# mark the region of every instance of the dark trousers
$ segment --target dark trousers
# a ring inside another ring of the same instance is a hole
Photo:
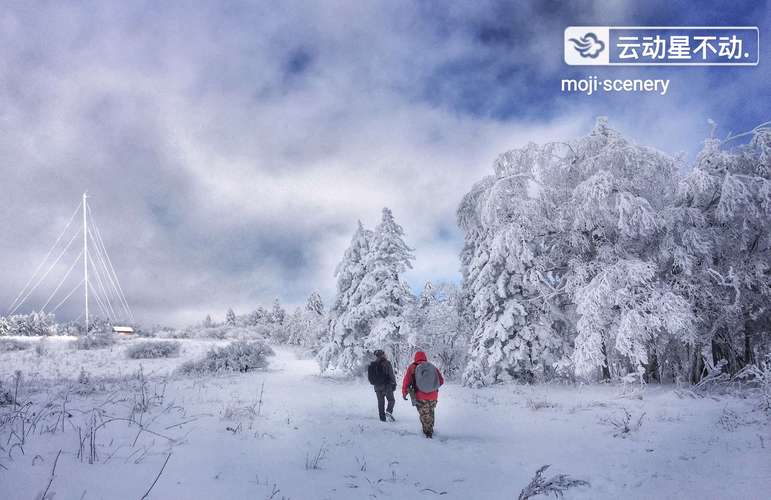
[[[375,392],[377,397],[379,415],[381,420],[385,420],[385,412],[392,413],[395,405],[394,390],[384,390]],[[389,402],[386,410],[385,404],[385,399]]]

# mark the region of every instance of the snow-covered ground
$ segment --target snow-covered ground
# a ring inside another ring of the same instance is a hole
[[[771,491],[771,437],[767,419],[750,400],[733,397],[682,398],[670,387],[647,387],[639,398],[631,386],[505,386],[476,390],[449,383],[441,390],[434,441],[422,438],[415,410],[397,398],[396,423],[381,423],[377,417],[375,397],[366,381],[322,378],[314,361],[298,359],[293,350],[278,347],[268,371],[208,378],[163,377],[183,360],[202,354],[213,342],[184,340],[181,358],[170,360],[126,360],[126,341],[106,351],[75,351],[62,347],[39,357],[33,350],[0,355],[3,385],[6,389],[16,369],[24,371],[24,397],[49,410],[22,446],[9,449],[6,432],[0,438],[0,499],[32,499],[46,490],[57,453],[61,451],[48,493],[58,499],[139,499],[147,492],[168,457],[168,462],[147,498],[165,499],[342,499],[395,498],[514,499],[541,465],[552,464],[546,475],[562,473],[591,482],[591,486],[568,490],[566,498],[601,499],[635,498],[762,499]],[[621,418],[628,409],[633,426],[645,412],[640,428],[620,437],[608,420]],[[82,367],[92,375],[92,382],[83,385],[75,380]],[[146,380],[131,377],[141,363]],[[119,420],[134,415],[134,424]],[[93,383],[100,376],[110,381]]]

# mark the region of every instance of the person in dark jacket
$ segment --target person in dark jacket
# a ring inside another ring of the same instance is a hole
[[[370,365],[368,371],[369,379],[372,384],[377,397],[379,416],[381,421],[394,421],[393,412],[395,404],[395,399],[394,394],[397,385],[392,364],[387,358],[383,350],[379,349],[373,352],[376,358]],[[387,408],[385,404],[386,399],[388,403]]]
[[[428,438],[432,438],[433,434],[435,418],[435,410],[437,403],[439,391],[437,388],[444,384],[444,379],[440,371],[436,367],[436,390],[429,392],[423,392],[418,389],[415,379],[415,375],[417,366],[423,363],[427,363],[427,357],[424,351],[415,352],[414,361],[408,368],[405,374],[402,385],[402,395],[406,401],[408,393],[414,393],[414,403],[417,408],[424,435]]]

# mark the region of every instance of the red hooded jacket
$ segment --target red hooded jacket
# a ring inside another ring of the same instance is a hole
[[[402,387],[402,392],[403,398],[407,396],[409,387],[413,382],[416,365],[428,361],[425,352],[419,351],[415,353],[414,362],[408,367],[403,380]],[[432,400],[437,400],[439,390],[427,393],[419,391],[416,386],[416,399],[421,401]],[[439,380],[440,386],[444,384],[444,378],[437,368],[437,373]]]

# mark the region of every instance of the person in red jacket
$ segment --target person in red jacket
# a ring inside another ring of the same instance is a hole
[[[435,418],[435,410],[438,398],[438,388],[445,383],[440,371],[428,362],[425,352],[419,351],[415,353],[414,362],[407,368],[402,385],[403,398],[407,400],[407,394],[414,395],[413,403],[417,408],[424,435],[428,438],[432,438]],[[427,392],[420,391],[420,387],[434,389]],[[416,373],[421,376],[416,381]],[[423,364],[427,365],[419,368]]]

